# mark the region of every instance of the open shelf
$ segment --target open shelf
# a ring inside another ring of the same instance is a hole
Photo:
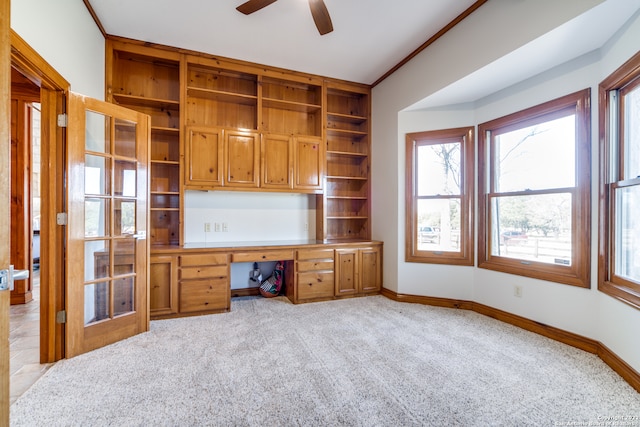
[[[111,87],[114,98],[123,100],[127,98],[126,104],[135,105],[135,103],[156,102],[173,102],[178,104],[180,99],[179,70],[179,62],[167,59],[114,49],[113,54],[113,78]]]
[[[368,136],[368,132],[367,131],[355,130],[345,129],[331,128],[327,128],[327,134],[329,135],[340,136],[348,136],[353,137],[360,138]]]
[[[225,103],[247,105],[256,105],[257,101],[257,96],[223,91],[217,90],[192,87],[187,87],[187,96],[199,98],[202,98]]]
[[[263,97],[263,108],[270,108],[279,109],[297,112],[311,113],[315,113],[321,111],[321,105],[299,103],[301,102],[288,101]]]
[[[107,40],[109,56],[107,63],[111,66],[111,80],[108,84],[108,93],[112,102],[140,112],[149,115],[151,119],[150,138],[149,225],[148,234],[151,246],[180,244],[181,197],[180,190],[180,147],[181,143],[180,122],[181,101],[180,82],[180,55],[173,52],[163,51],[144,46],[135,46],[128,43]]]
[[[326,153],[331,156],[335,156],[356,157],[360,157],[360,158],[364,157],[368,157],[368,155],[364,153],[351,152],[341,151],[329,151],[329,149]]]
[[[200,90],[204,93],[232,95],[239,97],[253,98],[257,97],[257,75],[253,74],[240,72],[202,65],[188,64],[187,79],[187,86],[189,90]]]
[[[142,97],[141,96],[127,95],[114,93],[113,97],[118,104],[131,107],[147,107],[161,109],[179,109],[179,101],[175,101],[163,99]]]

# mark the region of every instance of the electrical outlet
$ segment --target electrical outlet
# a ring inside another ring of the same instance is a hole
[[[222,223],[222,231],[224,232],[228,232],[228,224],[225,222],[226,223]]]
[[[220,225],[221,224],[217,222],[215,223],[214,224],[214,231],[216,232],[220,232],[221,230]]]
[[[211,230],[211,224],[209,223],[204,223],[204,232],[210,232]]]
[[[514,287],[514,296],[517,297],[521,298],[522,296],[522,286],[516,285]]]
[[[309,230],[309,224],[307,223],[305,223],[304,230],[307,231]]]

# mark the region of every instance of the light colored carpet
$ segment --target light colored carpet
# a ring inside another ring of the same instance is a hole
[[[582,422],[603,425],[608,417],[640,417],[640,395],[595,356],[472,312],[395,302],[379,296],[294,306],[282,297],[272,299],[250,298],[233,299],[231,313],[151,322],[151,331],[91,353],[57,363],[11,407],[11,424],[17,426],[137,426],[243,425],[262,426],[318,425],[391,426],[425,425],[444,426],[551,426]]]

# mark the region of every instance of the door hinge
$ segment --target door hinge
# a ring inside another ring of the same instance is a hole
[[[61,310],[56,313],[56,323],[61,324],[67,323],[66,322],[67,318],[66,314],[66,310]]]
[[[57,213],[56,216],[56,221],[57,225],[67,225],[67,213],[63,213]]]
[[[57,123],[58,127],[65,128],[67,127],[68,123],[68,115],[65,113],[61,113],[63,114],[58,114],[57,119]]]

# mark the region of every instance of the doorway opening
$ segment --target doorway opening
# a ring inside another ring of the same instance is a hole
[[[41,364],[40,337],[40,240],[41,138],[41,109],[40,88],[12,66],[11,73],[11,243],[11,263],[18,270],[29,271],[28,277],[15,281],[14,288],[11,293],[10,326],[10,402],[12,403],[34,383],[52,365],[48,363]]]
[[[57,224],[57,213],[65,211],[65,155],[66,133],[64,127],[58,126],[59,120],[66,109],[66,98],[70,89],[69,83],[34,50],[12,30],[10,30],[11,52],[11,156],[10,175],[12,199],[11,226],[11,261],[17,268],[31,271],[30,279],[16,281],[11,295],[12,305],[9,317],[10,336],[17,328],[17,320],[13,315],[22,310],[23,319],[28,321],[33,329],[30,338],[24,329],[11,336],[8,357],[10,361],[7,371],[10,385],[10,401],[14,402],[22,380],[23,391],[35,381],[26,374],[65,357],[65,329],[64,320],[65,294],[65,227]],[[18,360],[33,365],[22,371],[25,378],[17,380]],[[28,342],[29,352],[23,354],[15,340],[16,335]],[[31,145],[32,137],[40,140],[39,150]],[[16,199],[14,208],[14,192],[20,195],[20,200]],[[31,175],[34,170],[41,173],[39,177]],[[32,195],[37,195],[39,190],[40,199],[32,199]],[[13,240],[20,241],[14,248]],[[39,183],[34,192],[34,183]],[[33,157],[37,163],[32,164]]]

